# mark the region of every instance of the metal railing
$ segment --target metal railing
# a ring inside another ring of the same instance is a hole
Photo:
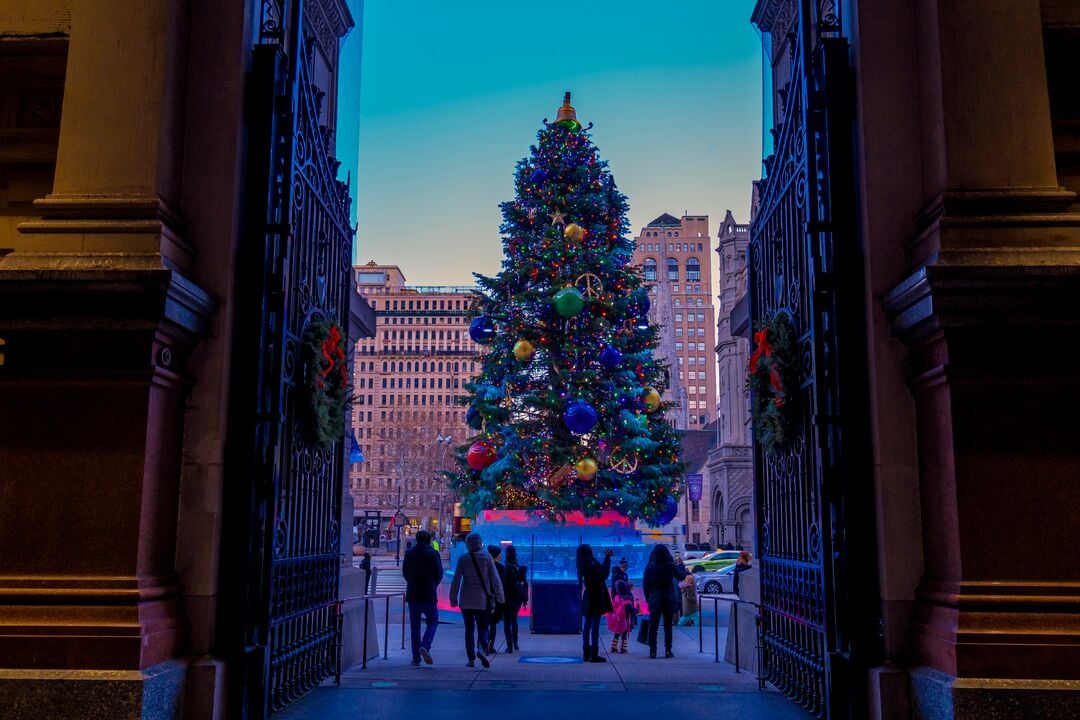
[[[341,598],[334,603],[335,607],[337,628],[337,650],[335,680],[335,685],[340,685],[341,677],[343,672],[342,661],[344,638],[343,628],[344,622],[344,609],[345,603],[355,601],[364,601],[361,654],[362,660],[361,669],[367,669],[368,656],[367,647],[369,636],[369,620],[368,603],[374,600],[385,600],[384,623],[383,659],[388,659],[389,614],[390,598],[401,597],[401,649],[405,649],[405,595],[404,591],[377,593]]]
[[[754,622],[755,626],[756,656],[754,666],[759,689],[765,690],[764,655],[764,644],[763,640],[761,608],[760,604],[748,600],[734,599],[730,595],[708,594],[698,594],[698,600],[701,607],[701,616],[698,624],[699,630],[699,653],[704,653],[703,638],[704,616],[704,606],[702,601],[711,601],[713,605],[714,627],[714,663],[720,663],[719,640],[719,603],[723,601],[731,604],[734,629],[734,639],[735,673],[741,673],[740,660],[740,644],[738,628],[738,610],[740,605],[751,605],[755,610]],[[732,625],[729,624],[728,633],[732,633]]]

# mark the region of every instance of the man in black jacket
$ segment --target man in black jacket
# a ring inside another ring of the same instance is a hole
[[[419,666],[421,658],[429,665],[433,663],[430,651],[438,624],[437,587],[443,578],[444,571],[440,555],[431,546],[432,535],[427,531],[422,530],[417,533],[415,545],[406,552],[402,566],[402,572],[407,584],[405,599],[408,603],[411,629],[412,665]],[[422,639],[420,635],[421,616],[426,626]]]

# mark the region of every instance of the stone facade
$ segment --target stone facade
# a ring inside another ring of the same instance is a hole
[[[246,94],[260,3],[17,0],[0,5],[0,393],[0,494],[0,717],[225,718],[227,659],[222,653],[221,603],[226,441],[231,388],[238,249],[244,229],[245,154],[249,128]],[[343,0],[324,0],[314,9],[334,21],[322,52],[324,88],[332,95],[340,37],[355,24]],[[324,116],[326,138],[333,137],[334,117]]]
[[[1054,0],[896,2],[867,0],[850,3],[759,0],[753,14],[768,60],[766,130],[781,120],[792,63],[789,31],[801,10],[815,13],[808,22],[848,41],[853,100],[853,198],[864,283],[866,345],[839,350],[865,354],[872,468],[858,486],[874,488],[874,525],[861,542],[875,546],[882,658],[869,673],[869,697],[853,697],[872,719],[1074,717],[1080,710],[1080,567],[1076,514],[1080,455],[1072,438],[1080,396],[1076,358],[1080,345],[1080,209],[1076,151],[1080,124],[1075,68],[1080,60],[1080,5]],[[1035,528],[1037,549],[1014,562],[1001,558],[1002,540],[1030,535]]]

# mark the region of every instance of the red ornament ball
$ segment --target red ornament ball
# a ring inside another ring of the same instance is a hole
[[[485,442],[478,441],[471,446],[467,453],[466,459],[469,466],[476,471],[482,470],[496,461],[497,457],[497,452],[493,446]]]

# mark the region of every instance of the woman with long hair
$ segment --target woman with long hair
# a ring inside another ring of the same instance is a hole
[[[581,595],[583,658],[584,662],[607,662],[599,653],[599,631],[601,618],[612,610],[612,604],[606,584],[610,570],[612,549],[605,550],[603,563],[597,561],[589,544],[580,544],[577,550],[576,561],[578,578]]]
[[[643,589],[650,614],[649,641],[650,658],[656,658],[657,647],[658,625],[662,618],[664,626],[665,658],[674,658],[672,650],[672,624],[674,615],[680,606],[680,598],[676,592],[676,582],[683,580],[688,574],[683,570],[679,570],[667,546],[659,543],[653,548],[643,576]]]

